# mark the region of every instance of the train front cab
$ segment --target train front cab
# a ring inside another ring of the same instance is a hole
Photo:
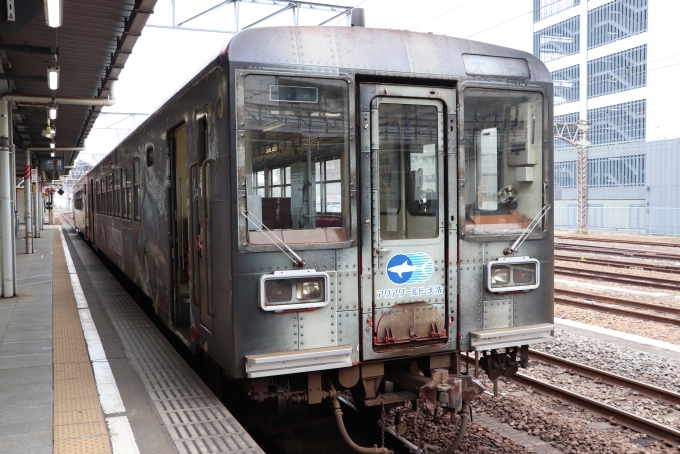
[[[460,369],[460,352],[483,351],[482,365],[490,377],[511,376],[526,359],[526,345],[553,338],[552,253],[552,89],[546,68],[531,55],[513,51],[519,57],[451,54],[466,68],[466,74],[436,79],[362,75],[360,71],[335,72],[268,68],[254,69],[244,45],[252,35],[240,34],[231,43],[228,57],[239,63],[230,68],[234,106],[234,188],[233,321],[233,350],[223,362],[230,376],[247,379],[250,395],[258,401],[278,396],[315,404],[343,389],[352,389],[357,406],[367,408],[420,399],[430,411],[439,406],[458,413],[483,387]],[[381,30],[384,41],[435,40],[421,35]],[[342,47],[343,34],[376,32],[335,30],[337,47]],[[304,28],[295,30],[301,48],[307,33]],[[541,81],[532,81],[530,68],[540,68]],[[286,35],[287,30],[273,29],[266,33]]]

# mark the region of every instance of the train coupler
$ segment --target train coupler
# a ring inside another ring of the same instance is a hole
[[[517,358],[518,348],[507,348],[504,353],[493,349],[489,352],[485,352],[480,362],[480,366],[491,380],[495,380],[501,376],[508,378],[512,378],[518,370],[520,366],[526,367],[528,362],[528,355],[525,354],[528,350],[527,346],[522,346],[519,361]]]
[[[479,380],[469,375],[455,374],[450,374],[448,369],[433,369],[430,377],[401,370],[390,371],[385,375],[385,379],[392,382],[399,387],[417,394],[425,410],[433,415],[437,407],[456,413],[461,411],[464,402],[469,402],[484,391],[484,387]]]

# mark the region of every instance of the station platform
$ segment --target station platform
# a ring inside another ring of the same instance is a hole
[[[35,254],[17,254],[18,297],[0,300],[0,453],[142,453],[259,453],[263,452],[225,407],[180,356],[87,245],[69,226],[46,227],[35,241]]]

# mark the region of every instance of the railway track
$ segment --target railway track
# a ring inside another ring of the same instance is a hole
[[[680,274],[680,266],[671,264],[665,265],[653,264],[641,261],[608,259],[600,258],[585,258],[561,254],[555,254],[555,260],[562,261],[576,262],[586,264],[606,266],[617,268],[636,269],[648,271],[655,271],[676,274]]]
[[[552,384],[517,372],[513,380],[525,386],[530,386],[542,393],[554,396],[608,418],[613,418],[624,426],[649,435],[676,447],[680,445],[680,431],[652,420],[644,418],[611,405]],[[530,358],[573,371],[577,374],[594,379],[598,378],[604,382],[613,386],[629,388],[635,390],[648,397],[660,400],[672,405],[678,405],[680,401],[680,394],[671,391],[614,374],[541,352],[530,350]]]
[[[578,241],[601,242],[623,244],[650,245],[651,246],[676,247],[680,247],[680,243],[664,243],[657,241],[633,240],[620,240],[607,238],[595,237],[564,236],[555,236],[555,240],[574,240]]]
[[[631,300],[590,294],[590,293],[559,289],[555,289],[555,303],[606,312],[648,320],[680,325],[680,308],[671,307],[662,305]],[[654,311],[659,313],[637,311],[618,306],[623,306],[633,307],[650,311]],[[577,298],[593,300],[598,302],[584,301]],[[610,305],[615,303],[617,306]],[[603,302],[608,304],[599,304]]]
[[[75,229],[75,223],[73,218],[72,215],[71,215],[67,213],[61,213],[61,218],[67,222],[71,227]]]
[[[644,258],[648,259],[665,260],[680,262],[680,254],[657,251],[612,247],[589,246],[566,243],[556,242],[554,246],[554,250],[567,251],[581,253],[585,253],[611,255],[626,257]]]
[[[554,266],[555,273],[564,276],[578,277],[632,285],[652,287],[657,289],[680,290],[680,280],[674,280],[666,278],[643,276],[628,276],[615,272],[609,272],[597,270],[586,270],[561,266]]]

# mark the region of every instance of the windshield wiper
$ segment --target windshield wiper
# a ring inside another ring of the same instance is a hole
[[[546,204],[536,215],[531,222],[514,243],[511,247],[507,248],[503,251],[504,255],[509,255],[514,253],[518,251],[518,250],[529,235],[534,230],[541,220],[547,213],[550,210],[551,206]]]
[[[262,233],[267,238],[293,262],[296,267],[303,268],[307,263],[298,255],[281,239],[275,234],[260,220],[254,215],[247,210],[240,212],[244,217],[255,225],[258,231]],[[274,239],[278,240],[286,248],[288,252],[279,246]],[[264,231],[263,228],[267,230],[271,235],[271,236]],[[257,228],[257,223],[259,223],[261,227]]]

